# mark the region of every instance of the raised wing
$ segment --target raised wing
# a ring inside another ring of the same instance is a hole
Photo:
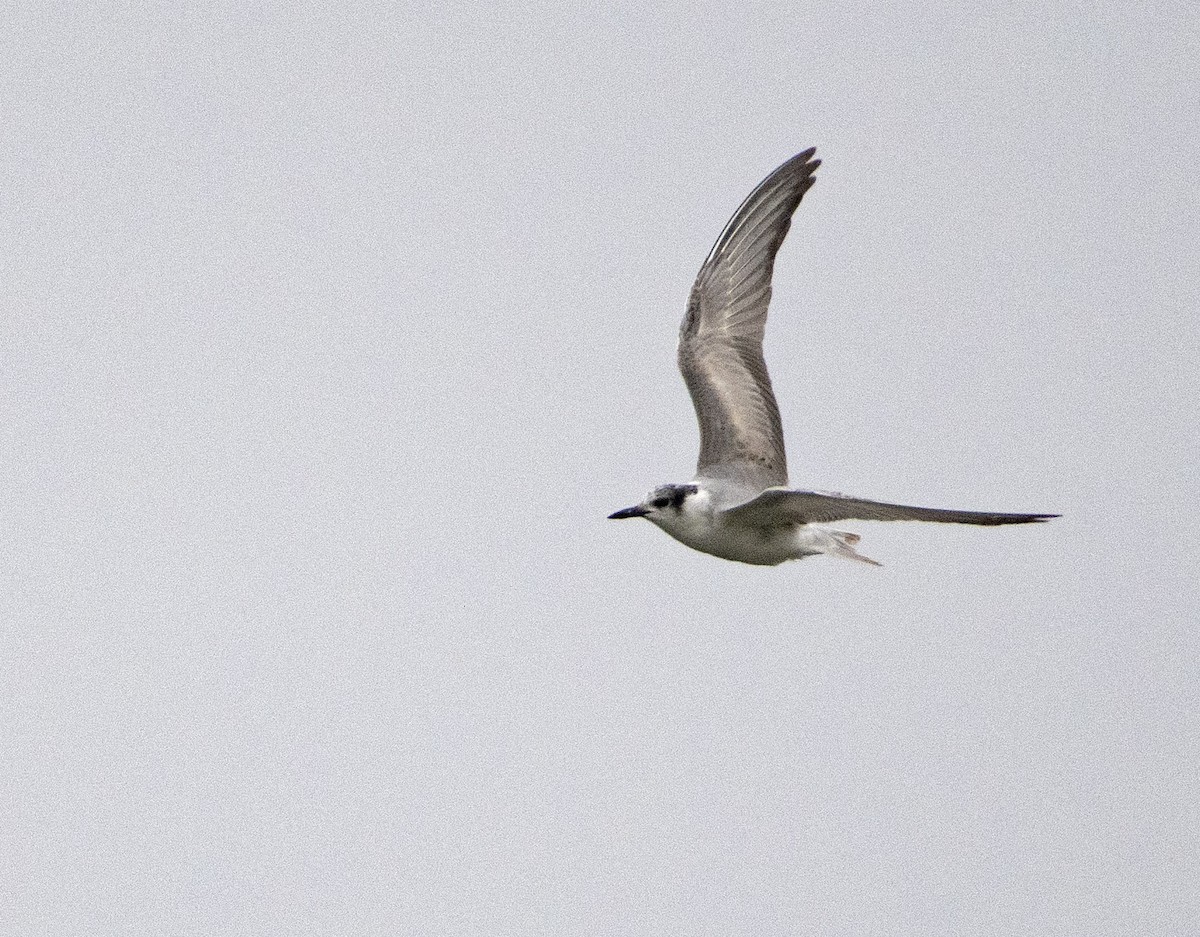
[[[735,480],[758,488],[787,484],[786,454],[780,418],[762,351],[775,256],[789,229],[792,213],[815,180],[813,174],[820,163],[811,147],[784,163],[759,184],[732,217],[706,259],[693,286],[680,333],[678,363],[694,404],[700,428],[701,441],[697,475]]]
[[[1045,521],[1060,515],[981,512],[928,508],[879,502],[837,494],[776,488],[770,488],[749,501],[720,512],[728,517],[753,526],[772,527],[787,523],[825,523],[846,520],[866,520],[887,521],[906,520],[991,526]]]

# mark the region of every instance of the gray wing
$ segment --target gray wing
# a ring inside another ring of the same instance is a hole
[[[1060,515],[982,512],[927,508],[879,502],[831,493],[771,488],[744,503],[722,511],[724,515],[755,526],[771,527],[786,523],[822,523],[853,519],[883,521],[908,520],[993,526],[1044,521]]]
[[[811,147],[784,163],[759,184],[732,217],[706,259],[693,286],[680,332],[678,363],[696,410],[701,439],[697,475],[737,480],[760,488],[787,483],[785,448],[780,417],[763,356],[762,345],[770,297],[774,259],[788,231],[794,209],[815,181],[813,174],[820,163]]]

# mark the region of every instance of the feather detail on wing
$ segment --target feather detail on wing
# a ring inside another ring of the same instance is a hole
[[[844,520],[864,520],[887,521],[905,520],[990,526],[1039,522],[1054,518],[1060,515],[983,512],[928,508],[879,502],[836,494],[771,487],[749,501],[721,511],[723,515],[754,526],[772,527],[787,523],[826,523]]]
[[[815,182],[813,174],[821,161],[813,159],[815,149],[807,149],[777,168],[754,190],[730,220],[708,256],[695,281],[680,332],[678,363],[696,409],[701,438],[697,475],[732,479],[760,487],[786,484],[787,468],[781,421],[762,352],[762,344],[770,298],[774,259],[790,227],[791,217],[804,194]]]

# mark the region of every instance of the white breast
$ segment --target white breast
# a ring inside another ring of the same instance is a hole
[[[666,511],[649,519],[675,539],[696,550],[727,559],[757,565],[776,565],[786,560],[820,551],[805,551],[797,541],[797,529],[791,525],[768,529],[728,523],[713,506],[713,497],[703,489],[687,499],[679,511]]]

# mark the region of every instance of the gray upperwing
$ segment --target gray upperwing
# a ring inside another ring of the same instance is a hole
[[[721,512],[732,517],[758,526],[774,526],[782,522],[799,523],[825,523],[844,520],[866,520],[887,521],[906,520],[991,526],[1045,521],[1060,515],[983,512],[928,508],[879,502],[830,493],[771,488],[752,499]]]
[[[787,474],[785,448],[779,412],[763,356],[762,344],[770,298],[774,259],[790,227],[791,217],[805,192],[816,182],[812,174],[820,164],[811,147],[784,163],[759,184],[731,218],[698,273],[680,331],[677,361],[695,407],[701,436],[697,475],[735,480],[758,487],[786,484]]]

